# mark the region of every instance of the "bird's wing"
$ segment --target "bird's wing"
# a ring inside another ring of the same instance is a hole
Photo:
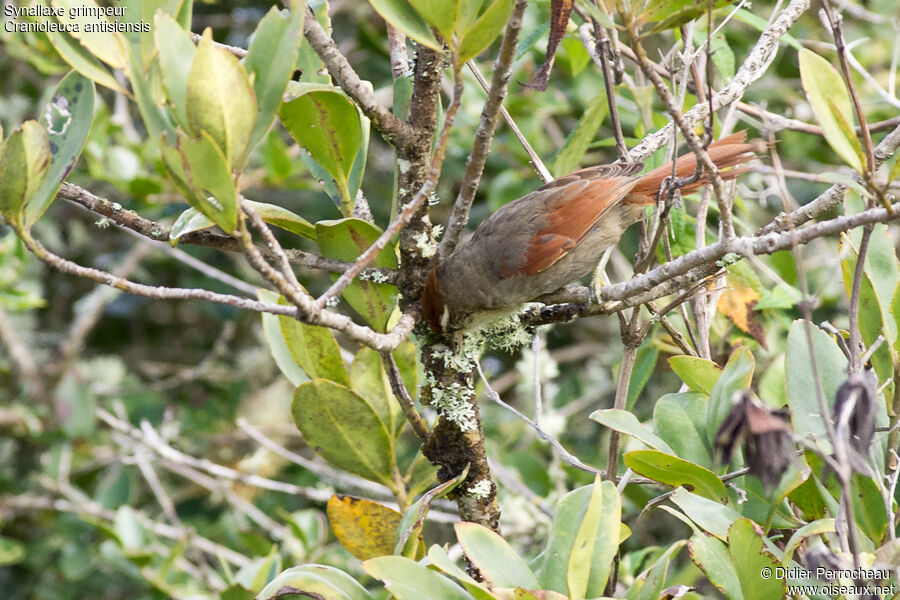
[[[644,166],[640,163],[629,163],[600,166],[582,169],[545,185],[535,193],[547,195],[547,224],[533,235],[526,249],[524,259],[514,267],[508,265],[499,273],[504,278],[519,275],[534,275],[548,268],[566,255],[598,221],[605,212],[622,200],[635,183],[633,176]]]

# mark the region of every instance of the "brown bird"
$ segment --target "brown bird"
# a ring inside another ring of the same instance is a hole
[[[427,278],[421,299],[422,315],[436,332],[454,332],[476,328],[498,317],[515,311],[524,303],[579,279],[594,268],[603,252],[618,241],[627,227],[641,219],[646,206],[654,204],[664,179],[672,175],[671,163],[639,176],[643,163],[621,163],[585,168],[546,184],[534,192],[507,204],[483,222],[471,236],[461,242],[452,254],[434,268]],[[739,132],[712,143],[707,153],[722,173],[724,180],[733,179],[745,169],[728,169],[754,158],[763,144],[755,140],[745,142],[746,132]],[[696,156],[691,152],[676,160],[676,177],[685,179],[696,172]],[[682,188],[682,193],[689,193],[707,184],[708,180],[699,180]]]

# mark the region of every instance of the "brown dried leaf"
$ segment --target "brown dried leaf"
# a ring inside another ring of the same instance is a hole
[[[557,49],[566,32],[570,15],[573,9],[574,0],[551,0],[551,24],[547,48],[546,58],[544,63],[530,81],[525,86],[543,91],[547,89],[550,73],[554,62]]]

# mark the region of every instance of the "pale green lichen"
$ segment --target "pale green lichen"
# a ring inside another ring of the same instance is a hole
[[[723,256],[720,260],[716,261],[716,265],[720,267],[726,267],[732,265],[736,263],[741,259],[740,255],[735,253],[729,252]]]
[[[478,481],[467,489],[467,494],[474,498],[482,499],[490,496],[492,491],[492,485],[490,481],[486,479],[483,479]]]
[[[380,271],[375,269],[367,269],[360,273],[358,277],[361,281],[370,281],[374,283],[386,283],[388,279],[387,275]]]
[[[476,415],[473,403],[474,390],[455,382],[447,386],[440,385],[429,372],[425,379],[425,385],[430,388],[431,405],[442,417],[458,426],[461,431],[465,432],[475,430],[477,426]]]

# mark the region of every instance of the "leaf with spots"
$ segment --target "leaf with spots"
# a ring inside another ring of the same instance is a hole
[[[34,196],[44,180],[50,165],[50,150],[45,130],[35,121],[31,120],[25,122],[0,145],[0,213],[12,224],[22,225],[24,208]]]
[[[637,473],[659,482],[674,487],[683,486],[687,487],[699,495],[718,502],[725,502],[728,498],[727,490],[721,480],[710,470],[672,455],[654,450],[637,450],[625,453],[624,463]]]
[[[327,502],[326,511],[333,530],[338,540],[352,555],[361,560],[367,560],[375,557],[393,554],[394,544],[398,526],[402,517],[400,513],[379,503],[363,498],[341,495],[333,495]]]
[[[231,169],[241,168],[246,161],[251,133],[255,123],[257,112],[257,101],[247,73],[232,54],[213,45],[211,30],[207,29],[198,45],[196,54],[188,76],[186,92],[186,111],[189,129],[193,137],[200,137],[205,130],[225,156]]]
[[[397,487],[392,477],[395,465],[394,448],[387,427],[367,400],[344,386],[325,379],[316,379],[296,387],[291,408],[294,422],[309,446],[318,454],[333,465],[348,472],[385,485],[393,490]]]
[[[378,227],[360,219],[347,219],[320,221],[316,224],[316,236],[321,254],[326,257],[352,262],[379,238],[382,232]],[[371,278],[367,280],[358,277],[341,292],[342,297],[375,329],[380,332],[386,331],[397,304],[397,288],[391,284],[379,282]],[[395,269],[398,263],[393,245],[389,244],[377,254],[370,266]],[[337,275],[333,274],[331,279],[336,279]]]
[[[51,160],[47,176],[27,206],[25,214],[25,224],[28,228],[43,214],[53,201],[62,182],[74,165],[82,151],[92,124],[95,93],[93,82],[73,70],[60,81],[44,110],[41,118],[46,129],[49,144]]]
[[[282,104],[279,115],[289,133],[334,180],[340,193],[342,214],[349,217],[352,213],[353,199],[350,195],[350,174],[363,141],[363,130],[358,110],[345,95],[336,90],[317,86],[310,91],[302,94],[303,88],[299,88],[301,95]]]

